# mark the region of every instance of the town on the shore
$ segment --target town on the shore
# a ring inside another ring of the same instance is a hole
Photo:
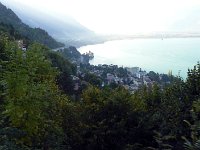
[[[90,65],[90,60],[94,58],[94,54],[90,51],[88,53],[80,54],[80,52],[74,47],[68,47],[70,48],[65,48],[61,50],[59,50],[63,56],[70,60],[71,60],[72,63],[76,65],[77,69],[77,71],[76,75],[71,76],[73,80],[74,84],[74,91],[78,91],[89,84],[95,85],[99,87],[104,87],[108,86],[113,87],[122,86],[127,89],[132,93],[133,93],[143,86],[152,87],[155,83],[159,85],[161,88],[169,84],[170,84],[174,77],[171,71],[170,70],[168,74],[160,74],[156,73],[153,71],[148,72],[144,70],[139,67],[125,67],[112,64],[108,65],[108,64]]]

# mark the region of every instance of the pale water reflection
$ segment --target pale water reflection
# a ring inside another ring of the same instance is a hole
[[[95,65],[102,64],[116,64],[120,66],[125,66],[132,67],[137,66],[142,68],[148,71],[152,70],[161,73],[168,73],[171,69],[176,76],[180,70],[181,71],[180,75],[185,78],[188,68],[192,68],[200,59],[200,38],[169,38],[164,40],[160,39],[139,39],[127,40],[111,41],[101,44],[84,46],[78,49],[81,53],[86,52],[90,50],[94,53],[94,58],[90,63]]]

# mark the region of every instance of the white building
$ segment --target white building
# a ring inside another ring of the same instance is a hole
[[[139,67],[132,67],[130,68],[126,68],[127,70],[128,71],[133,75],[137,73],[139,73],[140,69]]]

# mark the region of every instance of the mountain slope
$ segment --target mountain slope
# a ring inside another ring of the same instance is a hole
[[[67,46],[74,46],[78,47],[84,45],[97,43],[102,42],[104,42],[103,38],[97,35],[92,31],[82,25],[74,19],[68,16],[62,16],[54,14],[54,15],[50,14],[50,13],[38,10],[29,6],[27,6],[21,3],[12,3],[8,1],[4,0],[2,1],[5,5],[10,7],[19,16],[21,20],[30,26],[44,29],[54,38],[59,41],[63,43]]]
[[[30,12],[24,12],[19,13],[22,20],[28,24],[33,27],[40,27],[44,29],[53,37],[57,40],[62,42],[65,43],[66,46],[74,46],[78,47],[83,45],[92,44],[100,42],[103,42],[103,39],[92,31],[83,26],[82,25],[72,18],[65,16],[64,20],[56,17],[44,14],[40,16],[35,13],[33,15],[30,10]]]
[[[63,46],[64,45],[58,42],[54,39],[45,31],[40,28],[32,28],[22,22],[16,14],[10,9],[5,6],[1,3],[0,4],[0,23],[9,24],[7,25],[12,25],[17,32],[23,36],[26,37],[32,41],[38,42],[47,46],[50,48],[55,48]]]
[[[80,24],[75,20],[73,18],[67,17],[65,16],[64,20],[61,19],[54,16],[44,14],[40,15],[37,15],[37,13],[30,13],[33,11],[27,12],[20,12],[16,11],[19,15],[22,20],[32,27],[39,27],[44,29],[51,35],[56,39],[62,42],[77,40],[85,40],[90,37],[95,36],[95,33]]]

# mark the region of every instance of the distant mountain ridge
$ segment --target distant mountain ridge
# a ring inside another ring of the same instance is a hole
[[[16,31],[23,36],[30,40],[34,42],[34,41],[45,45],[46,46],[50,48],[55,48],[64,46],[64,44],[58,42],[54,39],[44,30],[40,28],[32,28],[27,25],[21,21],[21,19],[10,9],[5,6],[0,2],[0,23],[7,24],[7,25],[11,25],[14,29]]]
[[[62,42],[69,46],[70,45],[78,46],[77,45],[77,44],[83,41],[88,41],[92,39],[91,37],[96,37],[96,34],[92,31],[83,26],[75,20],[74,19],[66,16],[64,21],[57,18],[53,16],[46,16],[40,15],[42,16],[35,16],[37,15],[30,13],[32,12],[26,13],[21,12],[19,13],[22,20],[32,27],[39,27],[44,29],[53,37],[57,40]]]
[[[96,34],[92,31],[87,28],[74,19],[68,16],[58,16],[55,14],[54,16],[47,13],[41,12],[30,7],[24,7],[26,6],[20,3],[11,3],[8,1],[3,0],[5,1],[3,1],[5,5],[10,7],[19,16],[21,20],[30,26],[34,28],[40,28],[44,29],[54,38],[60,42],[64,43],[67,46],[74,46],[79,47],[84,45],[100,43],[105,42],[105,40],[103,37]]]

